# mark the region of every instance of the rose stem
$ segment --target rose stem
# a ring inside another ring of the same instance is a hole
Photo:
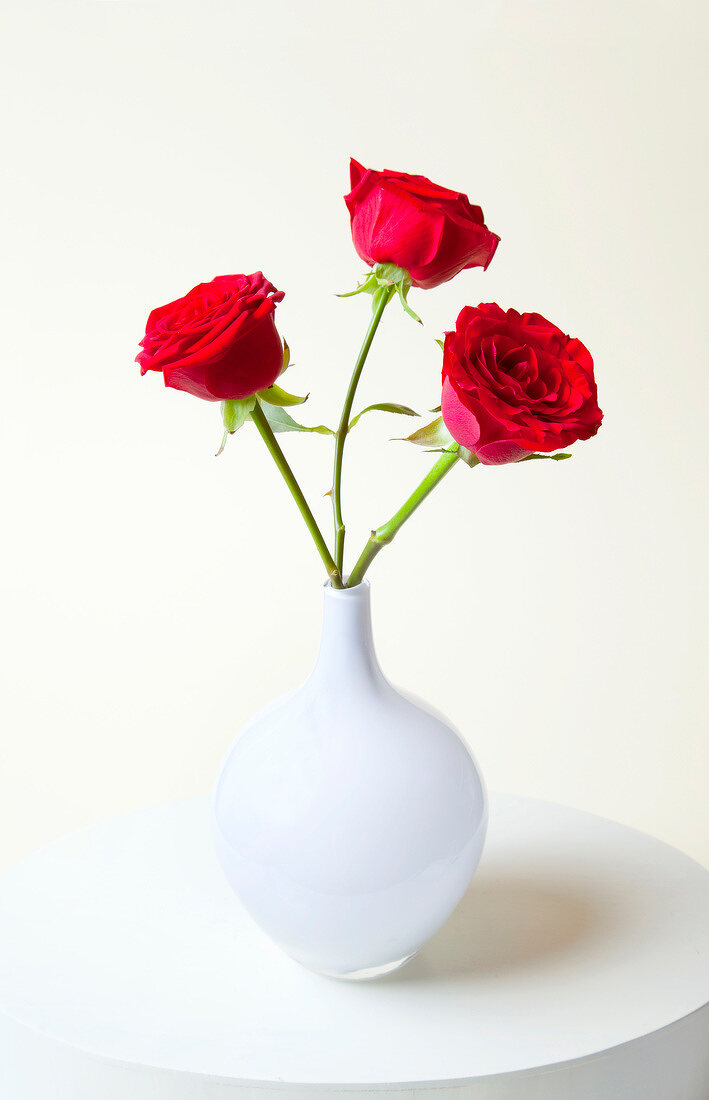
[[[303,493],[280,447],[258,401],[251,412],[251,417],[284,479],[308,528],[317,548],[333,587],[338,589],[343,587],[341,576]]]
[[[364,365],[375,334],[386,306],[395,292],[395,285],[381,287],[376,293],[373,300],[373,314],[357,358],[346,394],[339,426],[335,435],[335,449],[332,494],[332,499],[335,539],[335,560],[338,571],[342,575],[344,560],[345,526],[342,515],[341,496],[342,466],[344,448],[355,394]]]
[[[444,452],[418,486],[392,518],[372,532],[370,537],[354,567],[348,579],[348,586],[353,587],[362,581],[369,566],[384,545],[390,543],[403,525],[423,501],[459,460],[459,445],[455,442]]]

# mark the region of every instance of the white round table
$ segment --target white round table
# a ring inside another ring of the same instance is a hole
[[[58,841],[20,864],[0,880],[0,1093],[9,1100],[304,1100],[397,1094],[403,1099],[439,1096],[452,1100],[707,1100],[709,1088],[709,872],[668,846],[622,826],[580,812],[524,798],[492,798],[489,840],[481,867],[468,893],[449,922],[407,967],[375,982],[352,984],[316,976],[289,960],[254,926],[226,885],[211,849],[209,803],[200,799],[132,814]]]

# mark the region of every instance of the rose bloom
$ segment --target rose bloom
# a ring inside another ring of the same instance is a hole
[[[153,310],[149,316],[137,361],[143,375],[148,371],[162,371],[165,385],[211,401],[246,398],[273,384],[281,371],[283,360],[283,347],[275,325],[275,305],[285,297],[259,272],[249,275],[224,275],[196,286],[183,297]]]
[[[492,259],[500,239],[485,226],[481,208],[470,203],[466,195],[439,186],[422,176],[366,169],[355,160],[350,160],[351,192],[344,198],[350,213],[352,238],[358,255],[370,266],[380,263],[392,263],[408,272],[415,286],[431,288],[451,279],[461,270],[478,266],[486,268]]]
[[[455,331],[445,333],[441,413],[452,438],[475,454],[483,464],[499,464],[517,461],[535,452],[547,453],[596,435],[603,415],[598,406],[593,361],[586,347],[578,339],[573,339],[539,314],[504,311],[495,303],[463,307],[457,319]]]

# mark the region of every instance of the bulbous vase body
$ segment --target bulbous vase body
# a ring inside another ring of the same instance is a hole
[[[458,734],[441,716],[400,693],[385,678],[375,656],[371,628],[369,583],[341,591],[325,586],[322,639],[314,671],[301,687],[270,704],[247,724],[234,743],[218,777],[214,800],[215,839],[219,860],[236,894],[261,928],[292,957],[312,970],[342,978],[372,977],[390,971],[410,958],[445,921],[464,893],[480,859],[487,825],[487,803],[484,785],[473,758]]]

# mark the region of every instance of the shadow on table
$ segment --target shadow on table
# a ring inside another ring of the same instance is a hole
[[[532,967],[554,955],[560,955],[583,940],[595,938],[601,927],[607,927],[609,915],[598,895],[569,892],[568,886],[519,876],[486,876],[479,874],[448,921],[409,964],[381,980],[387,982],[404,982],[467,978],[472,974],[497,976]]]

